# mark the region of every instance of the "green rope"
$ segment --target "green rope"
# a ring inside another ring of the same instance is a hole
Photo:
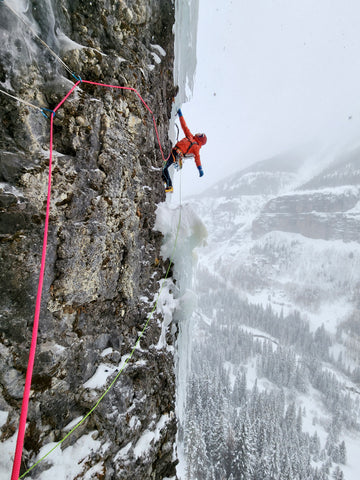
[[[139,344],[141,339],[145,332],[154,312],[156,310],[158,302],[171,268],[177,245],[181,221],[181,211],[182,207],[181,200],[181,174],[180,176],[180,204],[179,217],[174,246],[171,255],[169,265],[159,291],[153,308],[149,315],[145,324],[140,334],[139,335],[134,347],[121,368],[109,386],[101,396],[94,406],[91,409],[58,443],[25,472],[19,477],[20,479],[24,477],[41,462],[45,459],[69,437],[95,410],[116,382],[132,357]]]

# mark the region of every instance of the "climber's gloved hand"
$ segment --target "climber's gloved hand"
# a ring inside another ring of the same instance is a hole
[[[183,116],[181,109],[179,108],[177,111],[178,116],[181,117]]]
[[[201,166],[198,167],[199,172],[199,176],[202,177],[204,174],[203,170]]]

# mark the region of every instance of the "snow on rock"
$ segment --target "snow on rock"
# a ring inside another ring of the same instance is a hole
[[[129,355],[124,355],[121,360],[118,366],[115,366],[107,363],[99,365],[94,375],[88,380],[84,383],[84,387],[90,389],[102,388],[106,384],[108,377],[112,375],[115,372],[117,372],[124,368]]]
[[[134,448],[134,454],[136,458],[140,458],[145,455],[146,455],[148,451],[151,447],[152,442],[156,442],[160,439],[162,430],[166,424],[169,420],[169,414],[164,414],[157,423],[154,430],[146,430],[137,442]]]
[[[113,351],[114,351],[112,347],[110,347],[106,349],[101,353],[101,357],[104,357],[113,353]]]
[[[8,416],[8,412],[2,411],[0,411],[0,428],[6,423]]]
[[[76,478],[77,475],[81,476],[86,469],[87,471],[86,465],[87,461],[95,451],[101,451],[101,443],[93,438],[97,432],[90,432],[90,433],[81,437],[72,445],[63,450],[59,447],[45,460],[51,464],[51,467],[36,477],[39,480],[43,480],[51,478],[64,478],[64,471],[69,471],[72,475],[65,478]],[[38,458],[41,458],[49,452],[57,443],[50,443],[42,448],[39,453]],[[91,473],[95,475],[95,473],[104,473],[102,464],[101,462],[91,468]],[[90,470],[88,470],[83,478],[89,480],[92,478],[97,478],[94,476],[90,476]]]
[[[173,287],[173,282],[168,279],[163,281],[158,300],[157,305],[157,312],[161,314],[162,319],[161,329],[161,333],[156,348],[161,349],[167,347],[166,336],[168,329],[172,322],[174,317],[174,313],[178,305],[178,301],[175,299],[173,294],[171,290]]]
[[[126,446],[121,449],[116,455],[114,460],[116,461],[121,460],[126,460],[132,445],[132,442],[129,442]]]
[[[105,472],[104,465],[102,462],[99,462],[99,463],[95,465],[86,472],[83,478],[85,480],[92,480],[95,478],[101,478],[101,476],[103,476]]]
[[[0,478],[10,478],[10,472],[12,471],[15,448],[17,435],[15,434],[6,441],[1,443],[0,458]]]
[[[81,421],[83,417],[81,416],[79,416],[69,423],[64,429],[65,432],[67,432],[71,430]]]
[[[166,56],[166,51],[159,45],[153,44],[149,45],[154,49],[159,52],[161,56]]]

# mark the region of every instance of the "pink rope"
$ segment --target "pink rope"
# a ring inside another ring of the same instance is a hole
[[[148,111],[150,112],[153,118],[153,121],[156,134],[159,146],[162,156],[164,162],[168,161],[167,160],[164,155],[157,128],[155,118],[153,112],[136,89],[132,87],[125,87],[113,85],[103,84],[101,83],[84,80],[81,81],[84,83],[104,87],[119,89],[133,91],[139,98]]]
[[[48,186],[46,212],[41,263],[35,309],[32,336],[27,370],[19,425],[16,447],[11,480],[17,480],[19,476],[25,432],[31,384],[36,348],[40,311],[43,283],[45,268],[47,244],[48,230],[50,207],[51,182],[52,162],[53,115],[52,113],[50,120],[50,154],[49,163]]]
[[[45,270],[46,257],[50,208],[52,167],[53,147],[53,120],[55,113],[63,104],[80,83],[85,83],[104,87],[120,89],[132,91],[136,94],[153,117],[153,122],[158,142],[163,160],[166,162],[160,140],[154,114],[136,89],[129,87],[124,87],[104,84],[83,80],[78,80],[62,100],[54,109],[51,114],[50,121],[50,138],[49,161],[48,184],[46,211],[41,263],[37,293],[31,343],[22,404],[14,459],[11,480],[18,480],[21,466],[21,461],[25,434],[29,400],[36,348],[38,332],[43,282]]]
[[[84,83],[105,87],[119,89],[127,90],[132,91],[137,94],[137,95],[144,105],[149,112],[153,115],[153,113],[152,111],[144,100],[136,89],[132,87],[125,87],[113,85],[103,84],[101,83],[84,80],[81,81]]]
[[[157,138],[159,146],[162,156],[164,162],[166,163],[166,162],[170,156],[171,152],[166,160],[165,158],[162,147],[159,136],[158,131],[156,124],[156,121],[154,115],[153,116],[153,122]]]
[[[58,105],[54,108],[54,112],[56,112],[59,108],[67,99],[70,95],[76,88],[81,82],[81,80],[78,80],[73,86],[67,94]]]

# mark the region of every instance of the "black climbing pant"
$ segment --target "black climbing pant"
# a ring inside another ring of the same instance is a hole
[[[172,149],[171,153],[163,169],[162,173],[162,177],[165,182],[167,187],[171,187],[172,183],[170,175],[168,170],[171,165],[178,161],[180,156],[176,150]]]

